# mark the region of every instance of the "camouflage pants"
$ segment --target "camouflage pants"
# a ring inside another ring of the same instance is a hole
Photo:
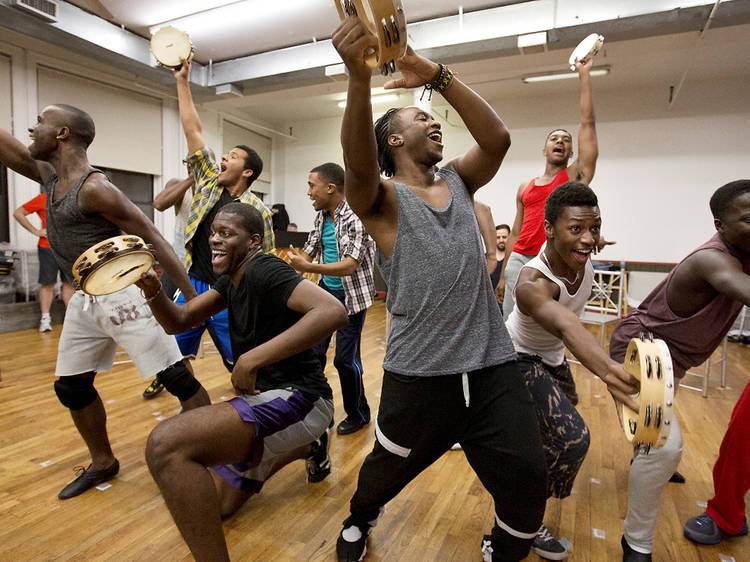
[[[535,407],[549,472],[547,494],[561,499],[569,496],[576,476],[582,464],[590,444],[590,435],[587,426],[575,407],[578,402],[575,384],[567,361],[555,367],[544,364],[539,356],[518,353],[518,366],[527,389],[535,403]]]

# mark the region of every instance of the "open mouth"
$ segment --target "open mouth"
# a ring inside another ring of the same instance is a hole
[[[589,257],[591,253],[592,249],[587,249],[585,250],[573,250],[573,255],[577,261],[581,262],[585,262]]]
[[[434,131],[428,135],[428,138],[433,141],[439,143],[443,142],[442,141],[442,136],[441,132],[437,131]]]
[[[227,253],[220,250],[214,249],[211,252],[211,257],[212,265],[216,265],[217,263],[221,263],[227,255]]]

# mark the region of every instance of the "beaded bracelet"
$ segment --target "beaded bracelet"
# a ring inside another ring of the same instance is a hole
[[[162,291],[162,288],[161,283],[159,289],[153,296],[146,298],[145,303],[147,304],[151,302],[155,299],[160,295]],[[145,298],[145,293],[144,296]]]
[[[439,69],[434,79],[429,83],[424,85],[424,89],[420,97],[420,101],[423,97],[425,92],[429,91],[428,100],[431,100],[432,90],[436,90],[442,94],[445,92],[452,83],[454,76],[453,72],[445,65],[439,62]]]

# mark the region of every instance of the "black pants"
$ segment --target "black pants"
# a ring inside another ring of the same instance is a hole
[[[465,377],[461,374],[430,377],[411,377],[385,372],[376,427],[377,440],[373,450],[366,458],[360,470],[357,489],[351,501],[351,516],[345,524],[363,525],[376,519],[382,506],[394,497],[414,478],[437,459],[456,442],[460,443],[471,466],[495,502],[496,523],[492,531],[496,560],[520,560],[528,554],[533,539],[542,522],[546,498],[546,465],[533,403],[523,384],[515,362],[471,372]],[[469,384],[464,389],[464,378]]]

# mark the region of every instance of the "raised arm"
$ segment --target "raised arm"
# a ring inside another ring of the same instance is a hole
[[[87,180],[79,193],[79,203],[84,213],[99,213],[126,233],[139,236],[148,243],[153,245],[156,256],[162,266],[182,292],[187,300],[196,296],[195,290],[191,284],[183,265],[168,242],[163,237],[151,221],[123,193],[107,180],[103,174],[92,174]]]
[[[480,231],[485,247],[485,255],[489,275],[493,273],[497,266],[496,237],[496,231],[490,207],[481,202],[474,200],[474,208]]]
[[[205,144],[202,133],[202,125],[193,101],[189,83],[189,76],[191,65],[191,61],[182,60],[182,66],[173,72],[176,80],[179,112],[184,132],[186,137],[189,155],[206,145]]]
[[[337,27],[332,36],[332,41],[349,71],[347,102],[342,122],[341,137],[345,167],[345,185],[347,201],[357,215],[363,219],[377,213],[378,202],[381,198],[382,184],[378,165],[377,148],[373,127],[370,89],[372,70],[364,61],[364,53],[369,48],[377,48],[377,39],[371,35],[359,19],[349,16]]]
[[[595,126],[595,120],[590,73],[593,58],[589,58],[585,63],[576,62],[576,66],[579,73],[581,92],[580,102],[581,106],[581,119],[578,132],[578,157],[568,168],[569,179],[587,184],[591,182],[594,176],[598,154],[598,144]]]
[[[0,160],[6,167],[38,183],[45,183],[48,178],[54,171],[53,167],[49,163],[36,160],[32,158],[27,147],[5,130],[0,129]]]
[[[149,271],[141,276],[140,280],[136,282],[137,286],[142,289],[154,316],[168,334],[177,334],[200,325],[209,318],[226,308],[226,303],[221,295],[215,290],[211,289],[192,299],[182,306],[177,305],[163,292],[161,283],[153,270]]]
[[[562,340],[567,348],[580,360],[583,365],[599,377],[605,383],[616,402],[624,403],[637,412],[638,407],[630,395],[637,391],[637,381],[624,371],[621,365],[614,361],[607,355],[593,336],[581,323],[574,313],[560,304],[555,298],[560,289],[553,283],[536,272],[527,268],[522,270],[516,288],[516,303],[520,311],[530,316],[547,331]]]
[[[239,393],[254,393],[255,374],[259,368],[272,364],[312,347],[334,331],[347,325],[348,319],[344,306],[333,296],[309,281],[303,280],[294,288],[285,306],[303,316],[294,324],[270,340],[246,352],[237,359],[232,376],[233,385]]]
[[[159,211],[165,211],[170,208],[175,206],[182,201],[186,191],[195,185],[194,177],[191,173],[187,178],[181,180],[173,178],[168,181],[164,188],[155,198],[153,202],[153,207]]]

